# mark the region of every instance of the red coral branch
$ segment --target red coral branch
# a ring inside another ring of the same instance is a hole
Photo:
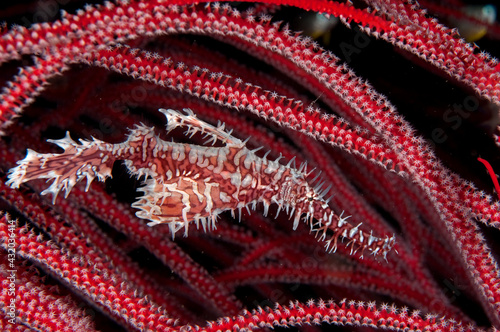
[[[322,300],[315,301],[311,300],[306,304],[295,302],[287,306],[278,305],[274,308],[259,308],[251,311],[245,311],[239,316],[222,318],[215,322],[210,322],[203,330],[210,331],[235,331],[245,329],[255,329],[267,327],[292,326],[329,324],[355,327],[362,326],[403,331],[480,331],[474,324],[465,325],[452,319],[442,319],[430,314],[423,319],[418,311],[409,312],[407,307],[400,308],[384,304],[379,307],[373,302],[369,303],[343,300],[338,304],[332,301],[326,302]]]

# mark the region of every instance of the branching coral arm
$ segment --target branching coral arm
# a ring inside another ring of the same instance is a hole
[[[4,215],[0,220],[0,247],[4,250],[8,249],[7,240],[11,233],[15,235],[17,243],[16,254],[17,256],[31,261],[76,291],[80,291],[87,299],[95,301],[97,306],[109,315],[115,318],[130,329],[143,329],[147,326],[154,327],[158,331],[171,331],[174,319],[170,318],[164,310],[142,298],[135,296],[133,290],[118,276],[113,276],[93,267],[93,263],[82,256],[69,253],[58,246],[45,242],[42,236],[37,236],[29,227],[9,227],[13,222]],[[146,318],[141,312],[145,310],[151,314]]]
[[[251,311],[245,310],[236,317],[228,317],[222,318],[215,322],[210,322],[202,329],[207,332],[228,331],[255,330],[259,328],[282,326],[318,325],[324,323],[342,326],[367,326],[379,329],[388,329],[396,331],[462,331],[466,332],[479,331],[485,331],[472,324],[466,324],[452,319],[438,318],[440,315],[428,314],[423,318],[418,311],[409,312],[407,307],[400,308],[383,304],[379,306],[374,302],[352,301],[343,300],[339,303],[321,300],[316,301],[310,300],[305,304],[298,302],[291,302],[289,306],[276,305],[274,309],[267,307],[263,308],[259,307]],[[188,330],[193,327],[185,326],[184,328]]]
[[[43,282],[43,278],[36,275],[39,271],[32,267],[26,264],[27,262],[19,259],[14,266],[17,273],[16,284],[19,284],[16,299],[7,285],[10,284],[13,270],[9,263],[7,251],[0,250],[0,281],[3,286],[0,292],[0,300],[3,304],[7,304],[11,303],[11,299],[15,300],[15,309],[13,313],[11,307],[5,306],[0,310],[4,311],[2,316],[6,317],[11,321],[15,321],[17,326],[16,331],[23,325],[30,327],[29,331],[42,329],[45,331],[57,331],[63,326],[67,326],[69,331],[96,332],[92,318],[85,313],[69,296],[63,296],[59,294],[51,287]],[[11,331],[4,326],[0,324],[0,328],[4,331]],[[14,227],[16,222],[7,218]],[[35,273],[31,272],[35,269]]]

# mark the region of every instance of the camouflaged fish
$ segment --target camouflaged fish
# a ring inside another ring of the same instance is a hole
[[[217,216],[223,211],[239,211],[241,217],[241,209],[263,204],[263,214],[267,216],[270,204],[277,204],[279,212],[284,210],[293,221],[293,229],[297,227],[301,219],[308,223],[317,236],[326,243],[327,250],[336,251],[339,237],[346,239],[352,251],[368,251],[375,255],[385,256],[394,244],[394,237],[378,238],[361,230],[360,225],[354,226],[347,221],[348,217],[339,216],[330,208],[325,197],[330,188],[323,188],[321,184],[313,186],[319,177],[308,181],[309,174],[304,163],[296,170],[293,160],[286,165],[280,164],[279,159],[272,161],[267,159],[267,154],[261,157],[246,147],[246,142],[234,137],[221,123],[216,127],[198,119],[190,109],[184,109],[184,113],[169,109],[159,109],[167,118],[167,133],[178,127],[187,127],[186,135],[205,134],[211,144],[207,146],[164,141],[155,133],[154,128],[138,125],[131,130],[126,141],[118,144],[111,144],[96,139],[73,141],[68,134],[62,139],[49,141],[61,147],[65,152],[41,154],[29,149],[26,158],[17,162],[18,166],[9,171],[7,184],[16,189],[24,182],[36,179],[48,179],[53,181],[41,194],[52,194],[54,202],[59,192],[64,191],[66,198],[76,182],[86,178],[86,191],[95,178],[102,182],[110,176],[115,161],[122,160],[130,173],[139,178],[144,177],[144,185],[138,189],[144,194],[131,206],[137,209],[136,216],[149,221],[148,225],[168,224],[173,235],[183,227],[187,236],[190,223],[209,231],[215,227]],[[214,146],[214,142],[220,142],[222,146]]]

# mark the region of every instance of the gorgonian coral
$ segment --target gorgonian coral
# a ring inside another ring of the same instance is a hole
[[[453,331],[500,327],[500,295],[496,257],[490,246],[500,224],[500,204],[474,185],[488,180],[487,176],[472,178],[469,163],[451,170],[437,155],[457,144],[457,154],[464,146],[453,132],[466,133],[470,142],[477,135],[482,143],[481,160],[497,161],[496,128],[500,89],[498,61],[474,44],[470,44],[414,2],[390,0],[355,2],[311,1],[223,4],[157,0],[108,3],[74,11],[80,2],[65,2],[62,14],[46,22],[12,26],[1,31],[0,41],[3,87],[0,99],[1,141],[2,261],[1,325],[4,330],[110,330],[122,328],[132,330],[234,330],[286,326],[309,329],[305,324],[421,330]],[[341,24],[328,23],[319,41],[295,32],[287,22],[308,14],[291,10],[291,6],[340,18]],[[6,8],[6,19],[23,24],[24,10],[36,10],[36,2]],[[438,92],[440,101],[421,93],[436,80],[444,83]],[[475,21],[444,5],[432,5],[435,12]],[[173,162],[182,162],[187,149],[196,152],[196,160],[181,170]],[[374,78],[364,65],[375,69],[386,64],[398,68]],[[195,115],[170,112],[170,122],[157,110],[161,108],[194,110]],[[156,163],[161,148],[171,146],[172,157],[166,163]],[[262,190],[246,196],[213,188],[241,190],[243,186]],[[247,161],[248,167],[236,174],[218,170],[220,156],[225,171]],[[48,192],[72,191],[66,198],[40,195],[47,189],[46,179],[50,180]],[[310,231],[311,227],[328,246],[338,251],[328,254]],[[387,254],[386,260],[362,253],[362,248]],[[185,237],[171,237],[175,231],[192,223]],[[402,89],[399,82],[413,83],[418,92]],[[270,178],[255,176],[260,169],[269,168]],[[484,23],[494,39],[498,26]],[[374,61],[365,65],[352,59],[363,56]],[[423,114],[404,112],[413,103]],[[189,137],[174,127],[188,126]],[[271,184],[277,193],[269,192],[261,183]],[[201,130],[216,144],[210,148]],[[92,178],[108,179],[105,183],[91,182]],[[132,160],[128,154],[139,153],[141,158]],[[275,169],[288,180],[281,183]],[[75,140],[62,138],[67,130]],[[459,98],[458,107],[447,107]],[[480,304],[472,309],[465,301]]]

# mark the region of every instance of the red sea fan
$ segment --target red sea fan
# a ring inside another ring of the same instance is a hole
[[[476,45],[467,43],[415,2],[387,0],[344,3],[329,1],[245,3],[202,3],[153,0],[84,5],[79,2],[25,2],[3,8],[9,26],[0,31],[0,54],[2,89],[0,100],[1,156],[1,291],[2,330],[84,331],[107,330],[194,330],[217,331],[288,327],[304,330],[330,329],[349,330],[394,329],[404,331],[458,331],[500,328],[500,288],[495,243],[500,223],[500,203],[486,193],[493,187],[478,158],[498,170],[498,111],[500,103],[500,70],[497,60]],[[317,12],[332,17],[318,41],[294,31]],[[172,157],[161,164],[158,147],[172,147]],[[245,172],[221,174],[218,166],[236,170],[241,159]],[[450,2],[433,5],[438,14],[447,13]],[[199,150],[191,160],[180,155]],[[495,40],[498,26],[488,25]],[[172,235],[183,226],[186,236]],[[189,161],[182,170],[175,162]],[[241,187],[260,189],[241,193]]]

